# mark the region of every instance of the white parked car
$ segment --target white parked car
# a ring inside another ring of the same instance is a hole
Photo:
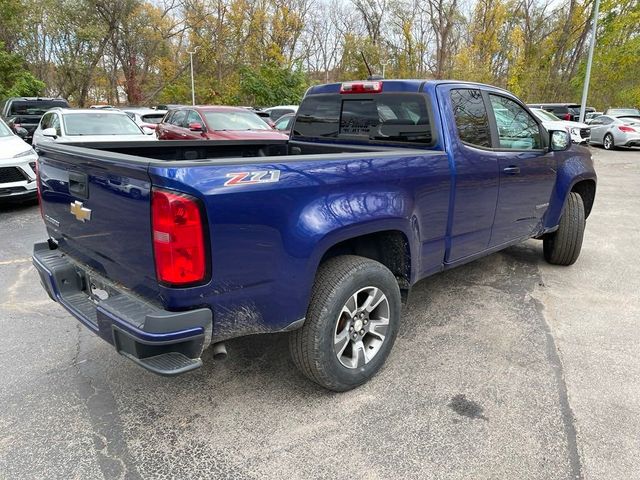
[[[4,121],[0,120],[0,200],[10,199],[27,199],[36,198],[37,193],[35,168],[36,168],[37,155],[31,146],[11,131]]]
[[[591,132],[590,126],[586,124],[578,122],[562,120],[553,114],[543,109],[537,108],[531,108],[532,113],[540,120],[542,121],[544,127],[548,130],[564,129],[569,132],[573,143],[589,143]]]
[[[282,116],[286,114],[293,113],[293,114],[297,113],[298,107],[297,105],[280,105],[282,106],[277,106],[269,108],[264,109],[261,111],[268,113],[270,118],[274,122],[278,120]]]
[[[144,129],[145,128],[155,131],[156,127],[162,120],[167,112],[167,110],[161,110],[139,107],[126,107],[120,109],[124,112],[139,126]]]
[[[66,109],[56,108],[45,113],[33,135],[32,143],[34,147],[48,142],[69,143],[112,141],[156,141],[155,136],[146,134],[125,112],[117,110],[95,109]]]

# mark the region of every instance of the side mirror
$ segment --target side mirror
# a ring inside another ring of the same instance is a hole
[[[48,137],[55,139],[58,137],[57,132],[55,128],[48,128],[46,129],[45,129],[41,132],[43,136]]]
[[[28,137],[28,132],[25,128],[21,127],[15,127],[15,129],[14,129],[17,136],[24,140],[24,139]]]
[[[147,135],[151,135],[155,133],[155,130],[145,126],[146,127],[142,127],[142,131]]]
[[[565,151],[569,149],[571,145],[571,138],[569,132],[562,130],[550,130],[550,151]]]
[[[194,122],[189,124],[189,129],[192,131],[196,132],[200,132],[204,131],[203,127],[200,123]]]

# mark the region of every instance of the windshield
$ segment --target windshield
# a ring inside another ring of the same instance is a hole
[[[532,111],[540,120],[547,121],[561,121],[558,117],[551,113],[541,109],[533,109]]]
[[[640,116],[640,110],[631,108],[622,108],[618,109],[610,109],[607,111],[607,115],[620,116]]]
[[[209,127],[213,130],[230,130],[234,131],[255,130],[272,130],[259,116],[251,112],[237,111],[204,111],[204,116]]]
[[[20,100],[12,102],[10,115],[42,115],[51,108],[58,107],[66,108],[68,105],[66,101],[62,100]]]
[[[0,120],[0,137],[6,137],[14,135],[4,122]]]
[[[90,113],[76,113],[63,115],[66,136],[67,135],[144,135],[138,126],[125,114]]]

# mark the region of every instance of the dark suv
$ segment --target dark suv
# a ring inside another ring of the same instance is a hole
[[[573,103],[531,103],[527,105],[532,108],[541,108],[554,114],[562,120],[571,121],[579,121],[580,111],[581,105]],[[595,112],[594,107],[585,107],[585,113]]]
[[[12,131],[20,136],[29,143],[32,141],[33,133],[37,127],[43,114],[50,109],[56,107],[68,108],[69,104],[65,99],[59,98],[29,97],[12,97],[3,101],[0,107],[0,115],[5,121]]]

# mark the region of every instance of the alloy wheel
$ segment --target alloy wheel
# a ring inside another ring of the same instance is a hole
[[[337,320],[334,335],[334,352],[342,365],[351,369],[359,368],[370,362],[378,353],[385,340],[389,324],[390,309],[388,298],[378,287],[368,286],[357,291],[347,300],[341,311]]]

